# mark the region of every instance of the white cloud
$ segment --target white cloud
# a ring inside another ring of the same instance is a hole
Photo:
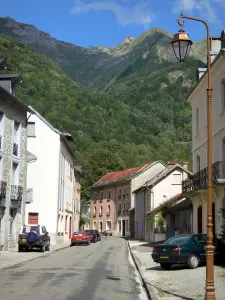
[[[191,12],[198,11],[202,16],[206,18],[209,23],[214,24],[221,24],[221,19],[220,21],[217,15],[217,9],[221,6],[225,6],[225,0],[175,0],[173,4],[173,8],[172,13],[188,12],[186,13]]]
[[[129,4],[130,1],[124,0],[119,1],[115,0],[98,0],[92,1],[76,0],[74,6],[71,10],[72,14],[80,13],[84,13],[90,11],[98,12],[103,11],[110,11],[114,13],[116,17],[117,23],[123,26],[134,24],[141,24],[147,29],[152,20],[150,10],[149,0],[137,0],[135,4],[131,8]]]

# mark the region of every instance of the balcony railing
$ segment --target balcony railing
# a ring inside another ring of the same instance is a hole
[[[23,189],[23,187],[15,185],[11,185],[11,200],[14,201],[22,201]]]
[[[182,182],[182,192],[184,193],[188,193],[192,191],[202,190],[203,189],[207,189],[208,175],[208,167],[206,167],[206,168],[192,175],[187,179],[183,181]],[[225,161],[218,161],[212,165],[212,183],[215,185],[221,184],[225,184]]]
[[[13,155],[18,156],[18,144],[17,143],[13,143]]]

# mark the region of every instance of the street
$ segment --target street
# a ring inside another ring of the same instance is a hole
[[[76,246],[53,253],[47,257],[41,257],[13,268],[2,270],[0,276],[0,281],[1,299],[8,300],[22,299],[27,300],[33,299],[40,300],[83,300],[111,300],[115,299],[120,300],[136,300],[145,298],[145,294],[141,293],[140,285],[136,280],[137,277],[135,269],[129,262],[128,255],[127,242],[123,239],[112,237],[103,237],[101,242],[93,243],[89,246]]]

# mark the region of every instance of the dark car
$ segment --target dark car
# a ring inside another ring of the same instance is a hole
[[[206,235],[202,234],[183,234],[177,235],[170,238],[163,243],[153,247],[152,257],[155,263],[159,263],[164,270],[169,270],[173,264],[187,264],[189,268],[193,269],[198,267],[202,263],[206,263],[206,253],[205,249],[206,243]],[[225,244],[217,238],[214,238],[213,243],[215,247],[214,256],[215,262],[222,262],[224,258],[225,248]]]
[[[86,233],[89,237],[91,242],[95,242],[96,243],[97,241],[101,241],[101,235],[98,230],[92,229],[88,229],[90,230],[85,230]]]
[[[40,225],[36,225],[32,224],[34,225],[23,225],[23,226],[20,231],[18,238],[18,251],[20,252],[24,250],[29,250],[35,248],[40,250],[41,252],[50,251],[50,236],[49,236],[45,226]]]

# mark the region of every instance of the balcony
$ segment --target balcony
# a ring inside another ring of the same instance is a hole
[[[15,185],[11,185],[11,207],[14,208],[20,208],[21,206],[23,191],[23,187]]]
[[[183,181],[182,182],[182,193],[185,194],[202,190],[206,190],[207,189],[208,175],[208,167],[206,167],[206,168],[192,175],[187,179]],[[213,186],[224,185],[225,185],[225,161],[216,161],[212,166],[212,182]]]
[[[28,188],[26,191],[26,204],[32,203],[33,201],[33,188]]]
[[[6,182],[0,181],[0,207],[5,207],[5,201],[6,193],[6,189],[7,185]]]
[[[18,156],[18,144],[17,143],[13,143],[13,154],[14,156]]]

